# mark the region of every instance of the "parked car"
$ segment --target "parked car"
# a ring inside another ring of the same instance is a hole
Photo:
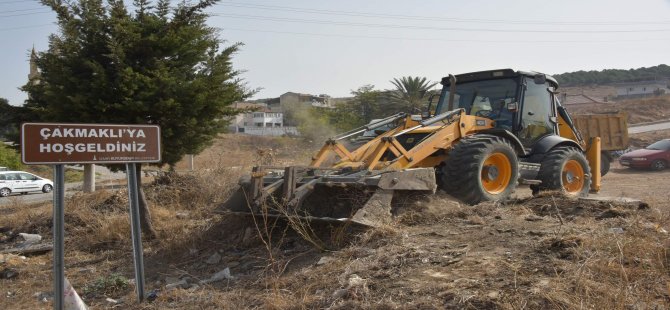
[[[52,191],[53,187],[53,183],[52,181],[24,171],[0,171],[0,197],[6,197],[13,193],[18,193],[27,194],[28,192],[41,191],[44,193],[48,193]]]
[[[621,165],[633,168],[644,168],[656,170],[663,170],[667,168],[670,162],[670,139],[664,139],[654,143],[643,149],[635,150],[624,154],[618,159]]]
[[[0,166],[0,171],[8,171],[10,170],[6,167],[4,167]]]

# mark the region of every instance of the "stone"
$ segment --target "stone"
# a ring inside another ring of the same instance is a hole
[[[210,278],[199,282],[201,284],[206,284],[220,281],[224,279],[230,280],[234,280],[236,278],[231,275],[230,270],[228,267],[216,273]]]
[[[106,298],[106,301],[111,304],[119,304],[120,302],[121,301],[110,298]]]
[[[617,227],[613,227],[615,228],[610,228],[608,231],[612,233],[619,234],[623,234],[624,232],[623,228]]]
[[[19,236],[23,238],[25,242],[22,244],[25,245],[36,244],[42,240],[42,237],[38,234],[19,233]]]
[[[247,246],[251,245],[255,236],[254,231],[252,227],[247,227],[244,232],[244,234],[242,240],[242,245]]]
[[[214,254],[209,257],[206,261],[206,263],[211,265],[218,264],[221,260],[222,257],[221,256],[219,253],[215,252]]]
[[[189,214],[188,212],[176,212],[176,218],[179,219],[184,219],[188,218]]]
[[[530,215],[525,218],[526,221],[542,221],[544,218],[540,216],[534,215]]]
[[[235,267],[240,265],[240,262],[238,261],[232,261],[228,263],[227,266],[231,268]]]
[[[181,280],[176,282],[168,284],[165,287],[166,291],[168,291],[173,290],[177,288],[181,288],[186,289],[190,287],[190,286],[186,280]]]
[[[348,290],[344,289],[339,289],[335,291],[332,296],[333,296],[334,299],[338,299],[346,297],[348,294],[349,293]]]
[[[17,277],[19,274],[18,270],[11,268],[4,268],[0,273],[0,279],[11,279]]]
[[[331,262],[335,260],[333,257],[328,256],[324,256],[319,259],[319,261],[315,264],[318,265],[323,265]]]
[[[497,299],[500,297],[500,293],[497,291],[490,291],[487,295],[488,298],[496,300]]]

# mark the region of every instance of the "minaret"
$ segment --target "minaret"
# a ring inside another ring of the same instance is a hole
[[[39,74],[36,62],[37,55],[36,54],[34,46],[33,47],[31,52],[30,61],[30,71],[28,77],[30,82],[37,82],[38,77],[39,79]]]

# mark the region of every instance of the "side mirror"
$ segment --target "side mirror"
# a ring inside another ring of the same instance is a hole
[[[546,82],[546,75],[542,74],[538,74],[534,76],[534,83],[537,84],[545,84]]]

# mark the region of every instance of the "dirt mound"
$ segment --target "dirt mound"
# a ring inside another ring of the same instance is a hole
[[[670,119],[670,95],[643,99],[629,100],[607,103],[591,103],[575,105],[571,105],[567,107],[570,113],[578,114],[595,113],[601,113],[618,111],[627,113],[628,117],[628,123],[633,124]]]

